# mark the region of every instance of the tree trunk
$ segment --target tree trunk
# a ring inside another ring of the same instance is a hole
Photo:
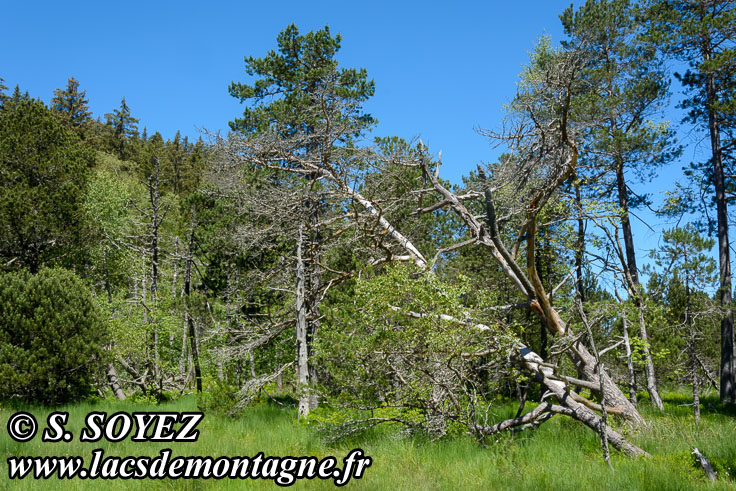
[[[635,373],[632,356],[632,353],[629,339],[628,328],[628,321],[625,309],[622,309],[621,315],[623,326],[623,337],[626,355],[628,376],[629,394],[629,398],[632,404],[636,407],[637,405],[637,391]]]
[[[706,74],[706,96],[708,111],[708,125],[712,148],[713,178],[716,196],[718,252],[720,271],[719,303],[724,312],[721,322],[721,363],[720,398],[723,403],[736,403],[736,356],[734,338],[734,322],[732,304],[732,291],[728,223],[728,217],[722,152],[720,140],[720,127],[713,108],[716,103],[716,88],[713,74]],[[706,51],[705,59],[710,60],[711,54]]]
[[[585,380],[596,383],[599,383],[598,371],[596,369],[596,363],[595,358],[582,343],[579,339],[575,341],[576,336],[569,332],[560,338],[566,343],[571,343],[574,349],[567,350],[568,358],[572,361],[578,371]],[[645,422],[639,413],[636,407],[621,391],[615,383],[605,371],[602,371],[602,375],[604,391],[604,397],[608,404],[610,406],[620,409],[624,417],[636,425],[643,425]]]
[[[593,335],[592,330],[583,309],[582,303],[578,303],[578,309],[581,315],[582,320],[587,332],[596,362],[599,378],[598,383],[600,388],[599,391],[601,395],[600,399],[601,415],[599,426],[599,431],[601,439],[601,444],[604,460],[612,470],[612,463],[611,465],[607,433],[607,414],[605,392],[605,385],[603,377],[604,370],[604,366],[600,359],[599,353],[596,347]]]
[[[109,363],[107,369],[107,374],[108,382],[115,396],[119,400],[125,400],[126,396],[121,387],[116,372],[114,365],[111,363]]]
[[[521,359],[527,370],[540,377],[544,386],[557,397],[563,406],[553,406],[554,412],[567,415],[581,422],[600,434],[602,421],[600,417],[587,407],[574,399],[570,392],[566,383],[555,379],[553,369],[547,366],[537,354],[525,347],[520,347]],[[607,440],[615,448],[633,456],[647,455],[646,451],[627,442],[623,436],[609,427],[604,427]],[[604,389],[607,395],[611,393],[606,374],[602,370]],[[616,401],[611,399],[610,403],[616,405]],[[625,396],[624,401],[628,402]]]
[[[298,415],[298,419],[307,418],[311,408],[311,397],[309,385],[309,365],[308,361],[309,354],[307,338],[308,334],[307,313],[307,301],[305,291],[305,285],[306,277],[303,259],[303,229],[300,224],[297,246],[297,268],[296,307],[296,325],[297,359],[298,388],[299,392]]]
[[[696,338],[696,334],[691,313],[691,303],[690,280],[689,273],[686,273],[686,279],[685,291],[686,295],[685,322],[688,329],[689,338],[688,343],[689,366],[691,373],[693,400],[693,409],[695,422],[699,424],[700,414],[700,410],[699,389],[697,367]],[[684,258],[687,263],[687,253]]]
[[[693,410],[695,422],[698,423],[700,418],[700,410],[699,387],[696,356],[695,349],[696,351],[696,344],[695,333],[692,329],[690,332],[689,349],[690,367],[692,380],[693,406]]]
[[[636,261],[635,251],[629,215],[628,193],[624,175],[622,158],[618,157],[616,164],[616,172],[619,206],[623,212],[621,221],[624,241],[627,265],[633,281],[638,286],[639,284],[638,271]]]
[[[617,156],[616,161],[616,171],[619,205],[623,212],[621,224],[624,238],[624,246],[626,257],[626,264],[622,265],[627,270],[632,284],[630,288],[636,297],[634,301],[639,310],[639,326],[640,336],[644,343],[644,353],[646,386],[652,403],[658,410],[663,411],[664,407],[658,391],[656,375],[649,347],[649,342],[644,315],[644,304],[641,287],[639,282],[633,238],[629,216],[628,193],[623,170],[623,160]]]
[[[583,207],[581,193],[581,187],[579,183],[575,183],[575,199],[578,210],[578,215],[577,222],[578,226],[577,233],[577,240],[575,254],[576,282],[576,290],[581,303],[585,303],[585,296],[583,280],[583,260],[585,252],[585,222],[583,216]]]
[[[194,214],[192,210],[192,215],[190,229],[189,244],[186,265],[184,292],[187,300],[186,317],[188,329],[189,345],[194,371],[194,375],[196,383],[196,389],[198,393],[202,393],[202,380],[200,363],[196,335],[196,331],[193,319],[190,312],[191,273],[193,260],[194,226]]]
[[[639,319],[640,336],[644,343],[643,347],[645,362],[644,368],[647,388],[652,403],[659,411],[663,411],[664,407],[658,391],[657,382],[654,369],[653,361],[651,355],[650,348],[644,315],[644,307],[641,298],[636,298],[637,303]]]

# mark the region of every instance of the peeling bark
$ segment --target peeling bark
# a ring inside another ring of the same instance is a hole
[[[306,278],[303,259],[303,229],[300,224],[297,246],[297,271],[296,276],[297,280],[296,295],[296,325],[297,359],[298,388],[299,392],[298,415],[298,419],[307,418],[311,409],[309,382],[309,372],[307,336],[308,327],[307,322],[307,301],[305,293],[305,284]]]

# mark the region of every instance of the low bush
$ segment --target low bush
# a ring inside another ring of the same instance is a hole
[[[62,269],[45,269],[34,275],[24,271],[0,274],[0,381],[0,399],[7,400],[13,399],[42,404],[57,404],[78,400],[89,394],[103,354],[103,347],[107,337],[104,323],[88,288],[73,272]]]

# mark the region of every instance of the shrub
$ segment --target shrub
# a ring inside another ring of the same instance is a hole
[[[72,272],[62,269],[43,269],[36,276],[24,271],[0,274],[0,381],[0,399],[17,399],[34,403],[57,404],[77,400],[88,394],[101,357],[106,334],[102,318],[86,285]]]
[[[201,393],[197,395],[197,406],[200,411],[211,412],[222,415],[230,415],[235,408],[237,403],[236,390],[221,380],[216,379],[207,392]]]

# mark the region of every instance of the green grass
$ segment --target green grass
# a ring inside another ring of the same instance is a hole
[[[690,407],[678,406],[689,402],[683,395],[664,395],[667,409],[664,415],[656,414],[644,401],[641,408],[651,427],[629,435],[631,440],[653,455],[649,458],[631,459],[613,451],[613,472],[602,461],[598,436],[569,418],[555,417],[538,430],[496,437],[484,448],[470,439],[462,437],[436,442],[417,437],[407,437],[392,428],[377,428],[364,435],[333,446],[324,444],[310,425],[295,423],[295,410],[265,404],[251,409],[236,419],[208,414],[200,425],[201,435],[196,443],[173,444],[173,455],[252,456],[262,451],[267,455],[318,456],[336,455],[339,460],[353,448],[359,447],[374,460],[360,481],[351,480],[347,487],[358,489],[582,489],[732,489],[736,486],[736,418],[711,400],[706,398],[700,425],[694,424]],[[86,414],[91,411],[195,411],[193,396],[157,406],[127,402],[107,401],[70,405],[58,409],[70,412],[68,428],[76,437],[69,443],[41,443],[39,434],[29,443],[16,443],[6,433],[7,418],[22,407],[0,407],[0,487],[10,489],[138,489],[142,487],[158,489],[211,489],[276,488],[272,481],[185,480],[165,481],[61,481],[55,478],[42,483],[28,479],[12,482],[8,479],[7,458],[12,456],[79,455],[89,459],[92,449],[103,448],[106,455],[155,455],[168,445],[160,443],[137,443],[127,440],[117,443],[81,443],[78,439]],[[689,454],[696,446],[714,463],[720,480],[712,486]],[[333,481],[296,481],[295,488],[333,488]],[[516,408],[512,402],[497,409],[496,414],[499,418],[512,416]],[[48,410],[30,408],[43,428]]]

